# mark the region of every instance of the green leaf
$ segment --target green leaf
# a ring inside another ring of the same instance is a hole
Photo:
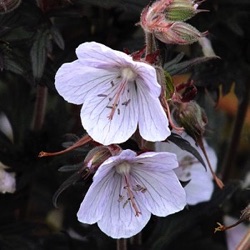
[[[63,37],[62,36],[60,32],[56,27],[52,27],[50,31],[52,36],[53,41],[55,42],[57,46],[63,50],[65,46]]]
[[[218,59],[220,58],[215,56],[213,57],[198,57],[193,59],[178,63],[183,57],[182,53],[181,55],[180,53],[178,56],[171,61],[167,63],[164,65],[164,69],[172,76],[174,75],[181,74],[191,71],[194,66],[211,60]]]
[[[34,78],[39,79],[42,77],[44,71],[47,55],[46,56],[47,49],[47,45],[49,37],[49,31],[47,30],[43,30],[39,29],[36,34],[35,36],[35,40],[31,49],[30,53],[32,66],[32,70]]]

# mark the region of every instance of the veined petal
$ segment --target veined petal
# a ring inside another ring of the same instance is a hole
[[[147,152],[142,154],[141,154],[134,159],[136,160],[133,160],[133,163],[143,164],[143,169],[146,170],[146,168],[149,172],[153,171],[152,172],[158,171],[156,172],[166,172],[170,170],[172,170],[178,167],[178,163],[176,155],[174,153],[164,152]],[[157,170],[156,168],[157,166]]]
[[[182,210],[186,204],[186,194],[177,177],[173,170],[167,171],[165,173],[157,171],[157,166],[155,166],[155,170],[153,172],[148,171],[147,165],[145,171],[144,168],[145,164],[143,164],[133,169],[132,176],[137,183],[146,189],[146,191],[142,193],[138,193],[142,200],[146,208],[153,214],[159,216],[166,216]]]
[[[146,88],[148,92],[150,92],[151,95],[155,97],[159,97],[161,92],[161,87],[157,80],[157,77],[155,68],[150,65],[143,62],[133,62],[134,65],[133,66],[138,76],[138,79],[136,80],[137,84],[141,84],[141,87],[145,89]]]
[[[155,142],[156,141],[161,141],[166,139],[170,134],[170,130],[168,126],[169,125],[167,117],[162,107],[158,98],[154,97],[148,92],[142,86],[138,84],[138,88],[137,93],[138,93],[139,115],[139,130],[142,137],[146,140]]]
[[[115,50],[112,49],[102,44],[94,42],[86,42],[80,45],[77,47],[76,52],[78,58],[82,64],[91,67],[100,68],[104,68],[109,69],[115,67],[113,66],[126,65],[129,63],[133,62],[133,61],[132,57],[122,52]]]
[[[113,175],[114,180],[112,184],[112,191],[108,197],[107,195],[107,201],[106,208],[100,221],[98,221],[98,226],[104,233],[113,238],[128,238],[140,232],[150,219],[151,213],[145,209],[145,205],[138,202],[136,202],[141,212],[140,216],[135,216],[135,213],[126,195],[121,195],[124,190],[124,186],[122,182],[122,176],[118,174]]]
[[[103,215],[107,202],[108,196],[109,198],[112,192],[115,180],[113,176],[114,171],[110,171],[108,168],[104,173],[100,174],[96,180],[94,180],[87,193],[83,201],[80,206],[78,213],[77,212],[78,221],[85,223],[91,224],[95,223],[101,219]]]
[[[211,197],[213,192],[214,188],[213,182],[211,178],[205,170],[205,169],[200,166],[197,166],[198,164],[196,166],[192,166],[192,169],[190,178],[191,178],[190,182],[186,185],[184,189],[185,189],[187,197],[187,203],[191,205],[195,205],[201,202],[209,201]]]
[[[118,101],[115,103],[116,94],[121,84],[117,83],[118,80],[114,80],[113,85],[105,92],[99,92],[99,94],[86,99],[83,105],[81,112],[81,118],[83,126],[91,137],[96,141],[101,143],[104,145],[108,145],[114,143],[120,143],[124,142],[130,138],[135,131],[137,127],[138,119],[138,106],[135,85],[133,84],[129,84],[125,86],[123,92],[120,96]]]
[[[133,61],[133,59],[131,56],[119,51],[110,48],[102,44],[94,42],[85,42],[76,49],[76,53],[81,64],[90,67],[107,69],[111,69],[116,68],[116,69],[128,67],[134,70],[137,75],[144,81],[144,87],[148,88],[153,96],[159,97],[161,90],[161,88],[157,81],[157,78],[155,68],[150,65],[146,63],[137,61]]]
[[[89,67],[82,65],[78,60],[71,63],[66,63],[61,66],[57,72],[55,78],[55,86],[59,94],[67,101],[71,103],[78,104],[82,104],[85,100],[87,95],[92,96],[99,91],[100,92],[105,92],[110,86],[110,82],[117,76],[117,72],[113,70],[113,71],[102,69],[98,69]]]

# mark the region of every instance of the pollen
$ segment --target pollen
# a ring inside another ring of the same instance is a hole
[[[136,79],[137,75],[131,68],[127,67],[126,67],[122,69],[121,72],[121,76],[123,80],[127,82],[134,81]]]
[[[125,176],[129,174],[131,169],[130,163],[129,165],[127,162],[123,162],[121,163],[117,165],[116,165],[115,169],[117,173],[121,175],[125,175]]]

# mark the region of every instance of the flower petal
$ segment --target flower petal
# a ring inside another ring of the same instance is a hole
[[[145,226],[150,219],[151,213],[145,209],[144,205],[137,202],[139,208],[141,213],[139,216],[135,216],[135,212],[132,207],[129,200],[125,195],[121,197],[121,192],[124,191],[124,186],[122,183],[122,176],[118,174],[114,174],[114,180],[112,186],[112,190],[111,194],[107,198],[106,203],[106,208],[101,219],[98,223],[99,228],[107,235],[113,238],[128,238],[140,232]]]
[[[148,169],[149,173],[151,171],[155,171],[155,167],[157,166],[157,172],[166,172],[166,171],[174,169],[178,167],[178,163],[176,155],[174,153],[164,152],[147,152],[142,154],[141,154],[134,159],[133,162],[134,163],[144,164],[143,167],[143,169]]]
[[[92,97],[97,91],[102,92],[106,91],[107,88],[110,88],[110,83],[112,79],[116,77],[117,71],[108,71],[104,69],[98,69],[89,67],[82,65],[78,60],[71,63],[66,63],[61,66],[57,72],[55,78],[55,86],[59,94],[67,101],[71,103],[78,104],[82,104],[85,100],[87,95]]]
[[[147,91],[150,92],[151,95],[158,98],[160,95],[161,91],[161,87],[157,80],[157,77],[155,68],[150,65],[143,62],[139,62],[135,61],[133,63],[133,67],[135,70],[138,76],[138,77],[136,80],[137,84],[141,84],[141,86],[144,90],[146,88]]]
[[[145,162],[141,164],[135,164],[132,169],[133,169],[131,174],[136,183],[137,183],[144,188],[146,188],[146,191],[138,194],[141,198],[147,209],[153,214],[159,216],[166,216],[173,213],[177,212],[183,209],[186,204],[186,197],[185,192],[173,170],[168,170],[168,168],[164,171],[162,162],[159,166],[157,161],[154,165],[153,161],[148,164]]]
[[[98,95],[87,98],[83,105],[81,112],[81,118],[83,126],[91,137],[96,141],[101,143],[104,145],[108,145],[114,143],[120,143],[124,142],[130,138],[135,131],[137,127],[138,119],[138,107],[136,95],[135,85],[130,84],[125,86],[123,92],[119,97],[119,101],[115,103],[116,94],[120,87],[120,83],[116,82],[120,79],[115,78],[112,83],[113,85],[107,91],[103,92],[100,91]]]
[[[161,90],[161,88],[157,81],[157,78],[155,68],[150,65],[146,63],[137,61],[133,61],[133,59],[131,56],[119,51],[110,48],[102,44],[94,42],[85,42],[76,49],[76,53],[81,64],[89,67],[100,68],[104,69],[123,68],[128,67],[134,70],[144,82],[144,87],[148,88],[153,96],[159,97]]]
[[[138,91],[139,125],[139,130],[142,137],[146,140],[155,142],[156,141],[161,141],[166,139],[170,134],[170,130],[168,126],[169,125],[167,117],[160,103],[159,99],[154,97],[142,87],[138,84]]]
[[[187,203],[190,205],[195,205],[201,202],[209,201],[211,197],[213,192],[214,188],[213,182],[210,176],[205,170],[205,169],[200,166],[192,166],[190,179],[191,179],[189,183],[184,188],[186,192],[187,198]]]
[[[103,68],[107,69],[109,68],[113,68],[114,66],[125,65],[132,62],[132,57],[122,52],[115,50],[112,49],[102,44],[94,42],[86,42],[80,45],[79,45],[76,51],[77,56],[81,63],[84,65],[96,68]]]
[[[78,213],[77,212],[78,221],[85,223],[91,224],[95,223],[101,219],[103,215],[107,202],[107,197],[110,197],[111,193],[113,189],[114,180],[113,177],[114,171],[112,171],[112,165],[100,170],[97,178],[96,174],[93,179],[93,182],[90,187],[83,201],[80,206]]]

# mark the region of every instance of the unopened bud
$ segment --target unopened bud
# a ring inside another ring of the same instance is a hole
[[[145,31],[154,34],[156,38],[164,43],[169,44],[178,44],[182,45],[194,43],[207,34],[206,32],[202,33],[195,28],[189,24],[182,22],[190,18],[197,13],[202,10],[197,10],[198,3],[194,4],[193,1],[187,0],[160,0],[155,2],[150,6],[148,6],[142,11],[140,24]]]
[[[0,14],[3,14],[8,13],[14,10],[20,5],[22,1],[20,0],[3,0],[1,1],[0,2]]]
[[[91,172],[95,172],[101,164],[105,161],[110,157],[119,153],[121,149],[119,146],[115,145],[110,145],[112,146],[100,146],[96,147],[89,151],[84,161],[84,167],[87,167],[90,171]]]
[[[208,121],[207,122],[207,117],[203,109],[194,101],[191,101],[187,103],[176,103],[177,107],[174,113],[174,116],[176,120],[196,142],[202,137],[205,131],[205,127]]]
[[[241,220],[250,222],[250,205],[249,203],[245,209],[241,211],[241,217],[240,218]]]
[[[200,3],[194,3],[194,1],[188,0],[173,0],[168,6],[166,10],[166,18],[171,21],[183,21],[187,20],[191,18],[195,15],[200,12],[207,11],[205,10],[198,10],[197,8],[199,4]]]
[[[189,44],[193,43],[197,41],[202,37],[206,35],[208,33],[204,32],[202,33],[195,28],[189,24],[184,22],[166,22],[165,20],[165,26],[162,30],[162,32],[156,32],[155,34],[156,38],[165,43],[170,44],[178,44],[182,45]]]

